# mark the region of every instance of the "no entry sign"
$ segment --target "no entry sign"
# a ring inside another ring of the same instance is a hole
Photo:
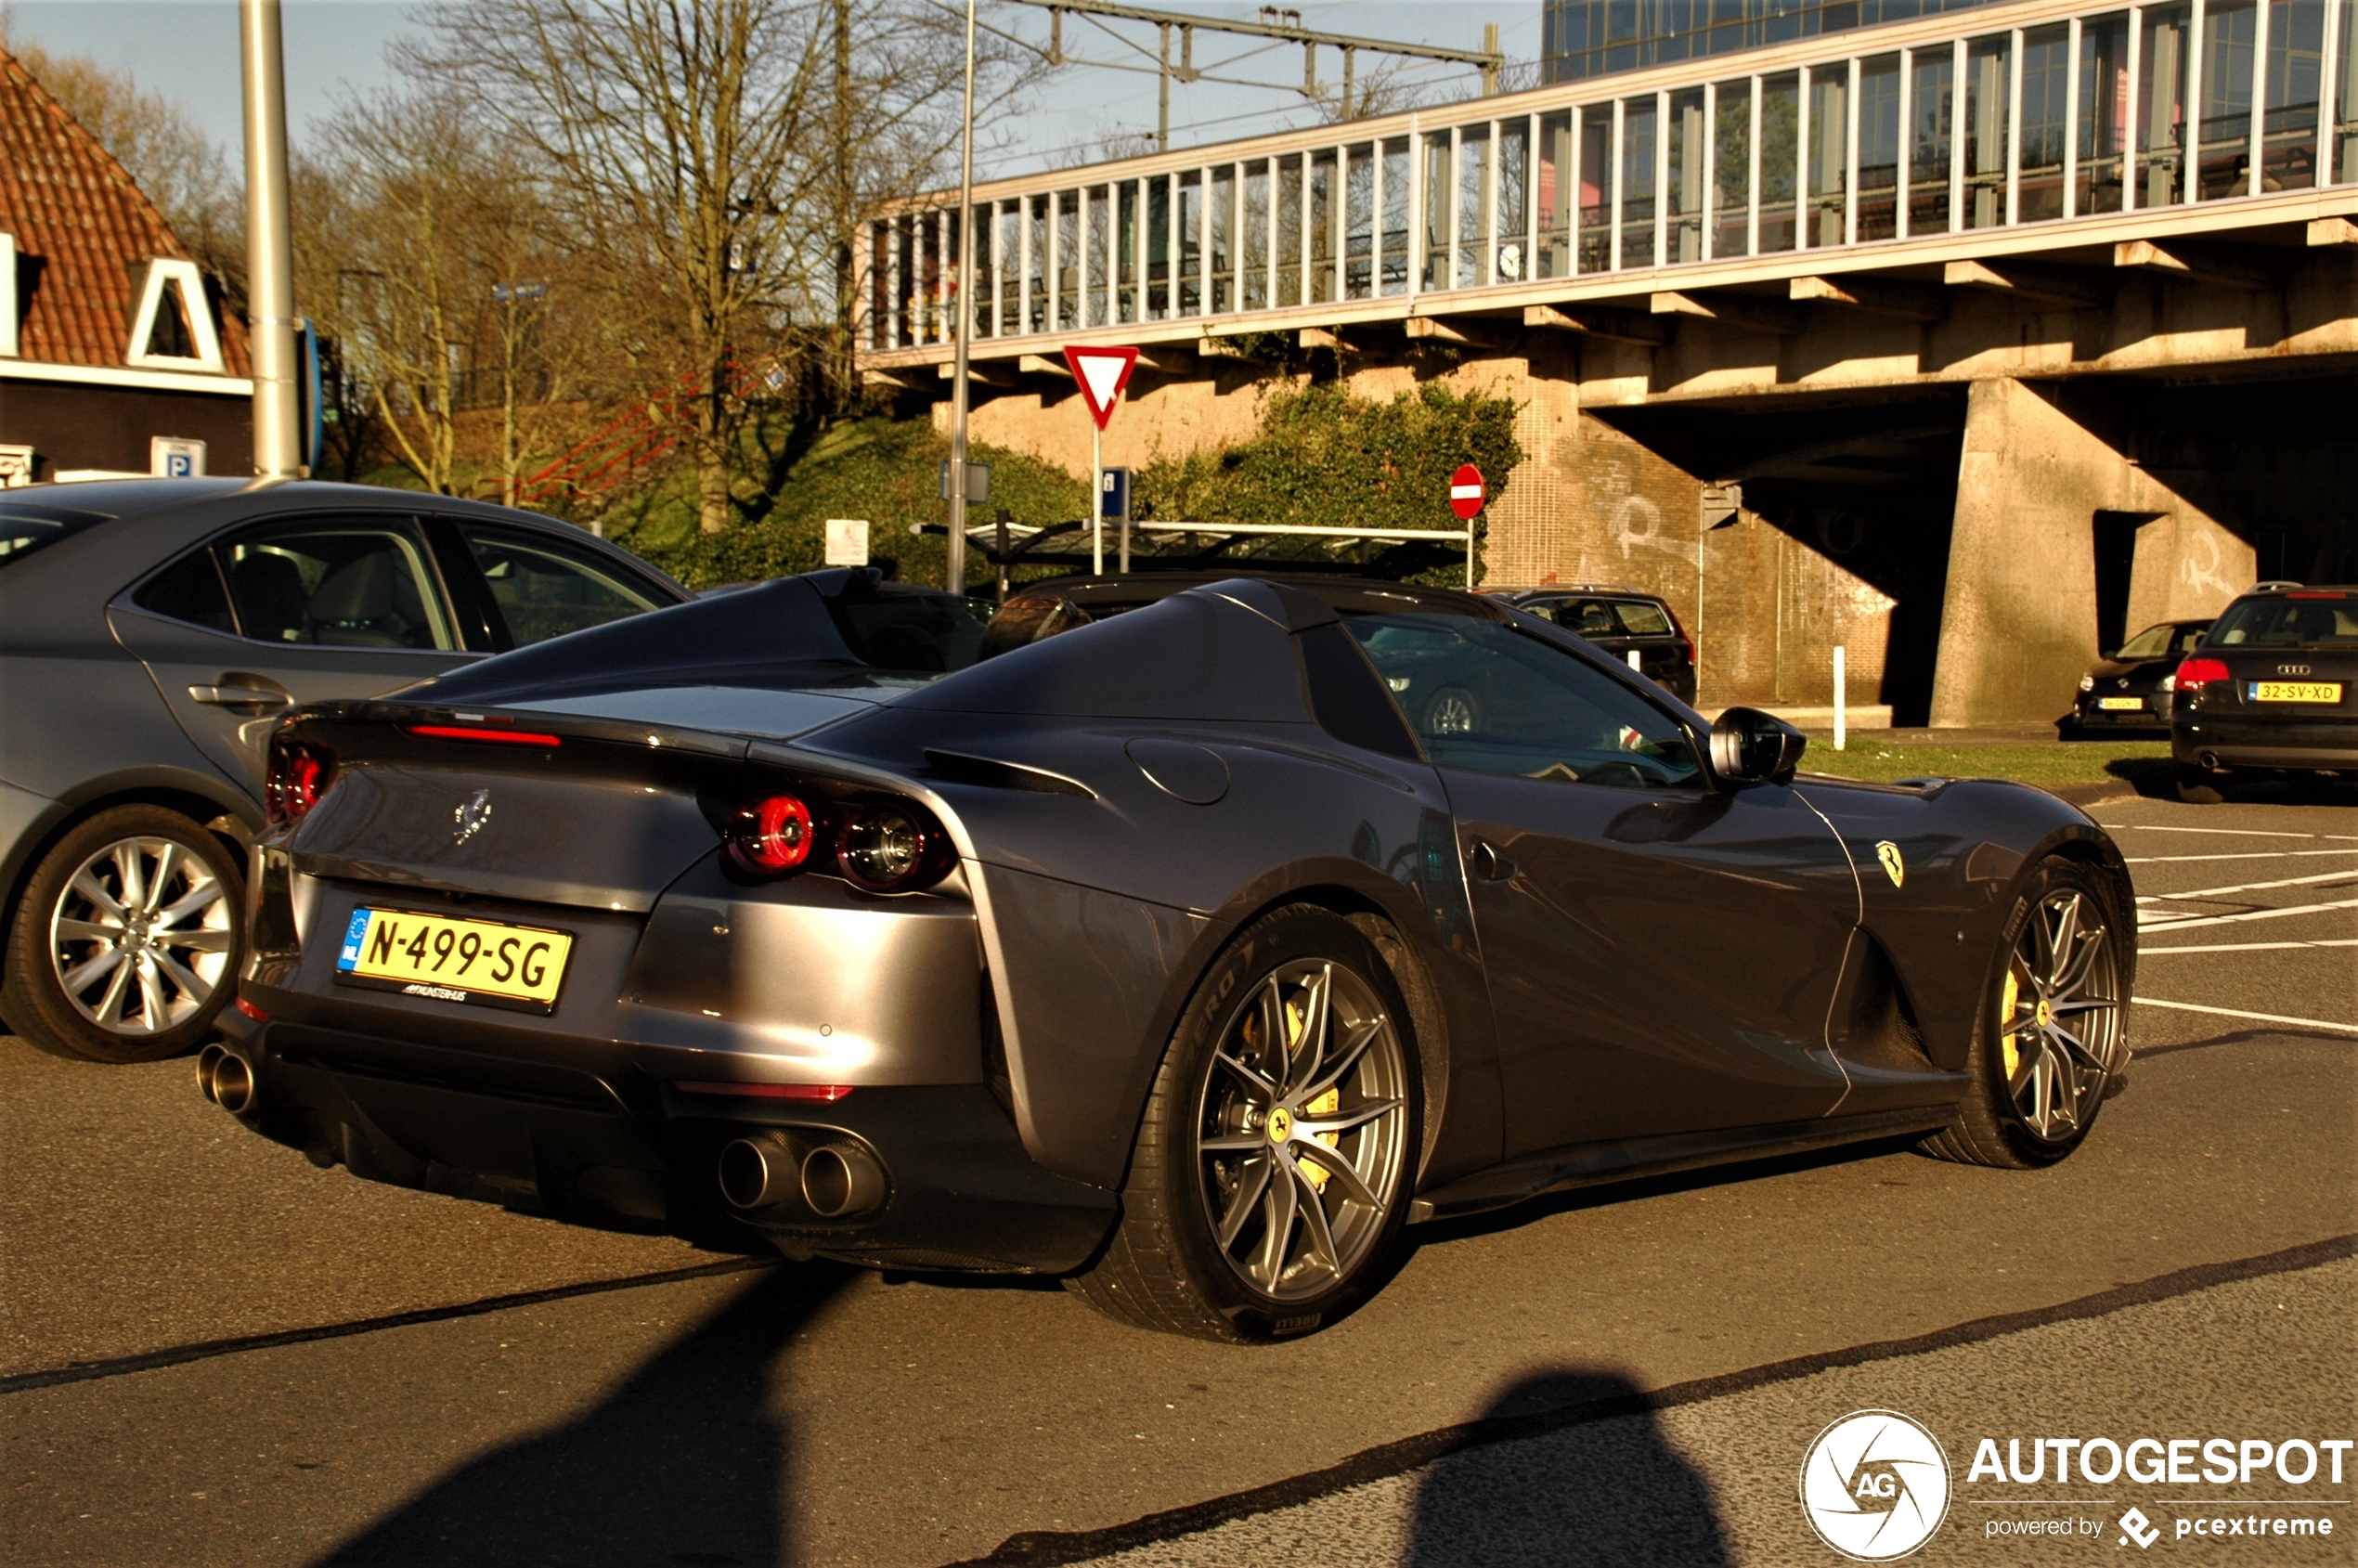
[[[1470,463],[1460,466],[1452,476],[1450,484],[1450,502],[1453,512],[1460,520],[1471,521],[1482,511],[1484,504],[1485,491],[1483,475],[1477,467]]]

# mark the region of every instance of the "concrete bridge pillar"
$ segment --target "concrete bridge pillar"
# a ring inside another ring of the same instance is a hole
[[[2048,721],[2068,710],[2079,678],[2098,654],[2099,512],[2136,520],[2126,631],[2173,616],[2214,613],[2252,578],[2253,550],[2071,417],[2032,384],[1993,378],[1970,385],[1931,711],[1934,726]]]

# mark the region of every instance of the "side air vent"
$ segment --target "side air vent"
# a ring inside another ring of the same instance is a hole
[[[1077,781],[1043,770],[971,755],[929,748],[925,753],[929,774],[944,782],[980,787],[1069,795],[1095,799],[1095,792]]]
[[[1835,1049],[1845,1059],[1859,1065],[1893,1070],[1921,1072],[1932,1069],[1916,1016],[1889,956],[1873,938],[1862,931],[1856,933],[1836,1016]]]

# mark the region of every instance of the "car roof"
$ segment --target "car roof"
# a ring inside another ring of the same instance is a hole
[[[1500,591],[1495,596],[1516,602],[1545,597],[1611,594],[1661,602],[1662,596],[1650,590],[1624,585],[1590,583],[1551,584],[1535,587]]]
[[[1404,600],[1438,608],[1469,609],[1494,616],[1497,599],[1460,590],[1346,576],[1297,573],[1263,574],[1229,570],[1211,572],[1152,572],[1043,579],[1011,591],[1008,598],[1062,598],[1085,610],[1116,611],[1141,607],[1193,589],[1246,578],[1267,582],[1276,588],[1303,590],[1335,607],[1367,611]]]

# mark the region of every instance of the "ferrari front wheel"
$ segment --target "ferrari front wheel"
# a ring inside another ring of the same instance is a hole
[[[2085,1139],[2125,1060],[2123,978],[2126,972],[2116,913],[2093,872],[2078,862],[2053,857],[2039,865],[2003,927],[2001,961],[1994,966],[1969,1066],[1971,1082],[1950,1125],[1924,1140],[1925,1152],[1965,1162],[2018,1169],[2044,1168],[2066,1157]]]
[[[1380,1283],[1406,1216],[1420,1134],[1420,1084],[1405,1005],[1383,961],[1361,932],[1328,911],[1295,905],[1250,926],[1211,968],[1182,1017],[1151,1091],[1123,1193],[1123,1217],[1097,1263],[1070,1287],[1108,1314],[1142,1327],[1211,1339],[1258,1341],[1314,1331],[1352,1311]]]

